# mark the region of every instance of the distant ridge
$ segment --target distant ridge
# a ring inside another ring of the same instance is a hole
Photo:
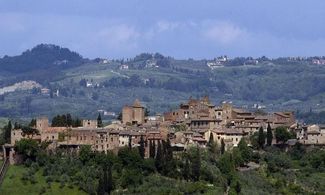
[[[67,48],[63,48],[59,46],[51,44],[39,44],[33,48],[24,52],[20,55],[10,57],[5,55],[3,58],[0,58],[0,71],[6,71],[14,73],[22,73],[36,70],[41,69],[48,69],[46,68],[54,69],[58,68],[63,69],[80,65],[86,61],[81,55],[75,52],[71,51]]]

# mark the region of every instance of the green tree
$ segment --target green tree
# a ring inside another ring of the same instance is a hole
[[[225,152],[220,158],[218,162],[218,167],[222,173],[226,175],[230,175],[235,171],[235,167],[232,156],[231,155],[229,152]]]
[[[143,136],[141,135],[139,143],[139,153],[142,159],[144,159],[145,155],[145,144]]]
[[[271,146],[273,137],[272,129],[271,128],[270,123],[268,123],[267,132],[267,136],[266,134],[267,140],[267,145],[270,146]]]
[[[214,142],[214,138],[212,133],[210,133],[210,135],[208,145],[210,148],[212,146]]]
[[[104,169],[104,185],[105,193],[106,191],[109,195],[112,190],[113,188],[113,181],[111,168],[110,164],[109,166],[106,165]]]
[[[39,134],[39,131],[36,129],[28,126],[24,126],[21,128],[23,133],[29,135]]]
[[[201,159],[200,150],[198,146],[196,148],[195,155],[193,156],[192,163],[192,176],[194,181],[199,181],[201,168]]]
[[[132,147],[132,135],[129,135],[128,140],[128,147],[131,151]]]
[[[67,126],[70,127],[73,125],[73,121],[71,116],[72,115],[68,113],[66,116]]]
[[[259,129],[258,138],[258,142],[259,148],[263,148],[265,143],[265,136],[263,127],[261,126]]]
[[[38,143],[34,140],[30,139],[23,139],[15,143],[15,150],[17,153],[22,155],[24,160],[29,159],[34,161],[35,160],[38,153],[39,149]]]
[[[242,158],[245,163],[248,163],[252,158],[252,153],[253,155],[252,149],[248,147],[245,139],[243,138],[242,138],[239,143],[238,146],[238,148],[241,154]]]
[[[30,123],[29,122],[29,127],[36,127],[36,119],[32,119]]]
[[[183,177],[187,182],[190,178],[190,164],[187,154],[185,157],[185,162],[183,166],[182,173]]]
[[[117,121],[118,120],[122,121],[122,113],[120,112],[117,117]]]
[[[225,144],[223,139],[221,139],[221,150],[220,148],[221,154],[224,154],[225,150]]]
[[[150,158],[154,158],[153,159],[155,158],[156,150],[155,141],[150,140],[149,144],[150,142],[149,146],[150,150],[149,148],[150,156],[149,154]]]
[[[104,175],[101,170],[99,173],[100,174],[99,177],[98,185],[97,190],[97,195],[105,195],[105,186],[104,179]]]
[[[277,143],[281,142],[283,145],[289,138],[290,140],[291,135],[288,131],[287,128],[283,127],[277,127],[275,130],[275,135],[276,141]]]
[[[103,127],[102,118],[101,119],[101,115],[99,112],[97,119],[97,126],[99,127]]]
[[[157,152],[155,160],[155,165],[158,172],[161,172],[163,167],[163,164],[162,159],[163,161],[162,147],[160,142],[158,142],[157,151]]]
[[[84,145],[80,147],[79,156],[79,158],[84,164],[89,161],[92,157],[92,153],[91,146],[89,145]]]
[[[236,167],[241,166],[243,166],[245,162],[242,157],[240,150],[238,148],[234,148],[232,152],[234,163]]]
[[[144,112],[145,117],[149,116],[150,112],[149,109],[145,108],[145,114]]]
[[[4,128],[4,137],[5,143],[10,143],[11,141],[11,135],[12,125],[11,121],[8,121],[8,123]]]

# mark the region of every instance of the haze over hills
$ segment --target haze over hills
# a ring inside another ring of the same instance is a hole
[[[42,87],[31,89],[22,89],[0,95],[0,116],[9,117],[33,117],[41,115],[51,115],[72,112],[82,117],[94,117],[99,110],[118,113],[122,106],[131,102],[137,97],[154,113],[167,111],[191,96],[196,97],[209,94],[211,100],[216,104],[222,101],[231,101],[235,104],[249,108],[255,107],[268,110],[283,109],[293,110],[302,113],[312,111],[319,112],[325,110],[324,102],[325,98],[325,71],[324,58],[320,57],[296,58],[285,58],[269,59],[265,57],[258,58],[244,57],[229,59],[225,56],[208,59],[176,59],[164,56],[158,53],[142,53],[131,59],[85,59],[79,54],[68,49],[49,44],[41,44],[19,55],[11,57],[5,56],[0,59],[0,88],[4,88],[26,80],[36,81]]]

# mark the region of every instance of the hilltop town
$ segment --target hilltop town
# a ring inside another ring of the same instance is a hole
[[[7,143],[3,145],[3,161],[0,174],[0,184],[4,193],[19,193],[24,189],[42,193],[48,192],[55,189],[59,182],[60,188],[68,193],[76,193],[102,194],[106,192],[136,192],[143,193],[145,189],[150,189],[150,193],[156,193],[160,190],[167,190],[169,194],[179,191],[186,193],[212,193],[216,194],[225,193],[250,193],[256,191],[263,194],[276,193],[285,190],[292,192],[320,192],[323,188],[315,188],[315,179],[307,181],[303,179],[307,169],[312,170],[312,178],[322,177],[324,154],[323,147],[325,143],[325,125],[301,124],[297,122],[293,112],[287,111],[269,112],[255,112],[235,106],[230,102],[224,102],[219,105],[214,105],[207,95],[198,99],[190,98],[176,108],[162,114],[151,115],[147,108],[137,99],[121,108],[121,115],[115,120],[108,124],[103,123],[100,113],[96,119],[81,119],[73,117],[69,114],[55,116],[51,121],[46,117],[41,117],[34,119],[27,125],[9,123],[5,127],[2,135]],[[47,186],[32,188],[36,182],[40,185],[46,181]],[[11,186],[12,181],[21,187],[15,190]],[[251,177],[257,179],[259,183],[253,185]],[[298,183],[291,180],[293,172]],[[43,174],[43,177],[34,178],[39,174]],[[28,172],[16,172],[24,169]],[[143,189],[142,185],[150,185]]]
[[[191,98],[186,102],[180,104],[178,109],[159,115],[149,116],[145,114],[146,110],[139,100],[135,100],[133,104],[124,106],[122,110],[122,115],[121,120],[117,120],[104,127],[101,120],[82,120],[81,126],[75,127],[64,122],[64,126],[51,125],[48,118],[44,117],[36,119],[35,124],[29,128],[14,128],[11,132],[11,141],[4,146],[10,157],[10,163],[13,164],[17,159],[13,148],[16,143],[23,139],[31,139],[41,142],[50,142],[49,149],[62,148],[66,148],[78,150],[82,145],[90,145],[92,150],[100,152],[117,151],[121,148],[128,146],[137,148],[142,140],[145,144],[145,156],[149,157],[151,147],[150,144],[155,143],[156,146],[163,141],[169,141],[174,151],[183,151],[192,146],[197,146],[205,148],[211,139],[219,145],[223,145],[226,151],[238,146],[240,140],[244,138],[248,140],[261,129],[264,133],[270,128],[272,132],[272,137],[271,144],[278,144],[282,142],[289,145],[297,142],[307,145],[321,145],[325,144],[325,126],[309,125],[299,125],[296,121],[293,112],[255,113],[239,108],[234,107],[231,103],[225,102],[217,106],[212,104],[207,96],[200,99],[195,99]],[[275,130],[280,127],[285,128],[285,130],[296,136],[278,140],[275,134]]]

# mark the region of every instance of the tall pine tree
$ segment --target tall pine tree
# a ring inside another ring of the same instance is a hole
[[[67,122],[67,126],[70,127],[72,126],[72,121],[73,123],[72,119],[71,114],[68,113],[66,116]]]
[[[259,129],[258,138],[258,142],[259,148],[263,148],[265,143],[265,136],[263,127],[261,126]]]
[[[192,176],[194,181],[199,181],[201,169],[201,159],[200,150],[198,146],[197,146],[195,154],[192,161]]]
[[[160,142],[158,142],[157,152],[155,160],[155,164],[156,168],[159,173],[162,171],[163,165],[163,161],[162,163],[163,157],[163,155],[162,146]]]
[[[271,146],[273,137],[272,129],[271,128],[270,123],[268,123],[267,132],[267,145],[270,146]]]
[[[101,172],[100,172],[98,184],[97,191],[97,195],[105,195],[105,188],[104,177],[105,177],[103,173]]]
[[[145,144],[143,136],[141,135],[139,143],[139,153],[142,159],[144,159],[145,155]]]
[[[225,150],[225,144],[223,139],[221,139],[221,149],[220,150],[221,154],[224,154]]]
[[[5,143],[11,143],[11,135],[12,125],[10,120],[6,126],[5,125],[4,132],[4,137]]]
[[[101,115],[99,112],[97,119],[97,127],[101,128],[102,126],[103,128],[102,117],[101,119]]]
[[[182,173],[183,177],[187,182],[190,178],[190,164],[187,154],[185,157],[185,164],[183,166]]]

